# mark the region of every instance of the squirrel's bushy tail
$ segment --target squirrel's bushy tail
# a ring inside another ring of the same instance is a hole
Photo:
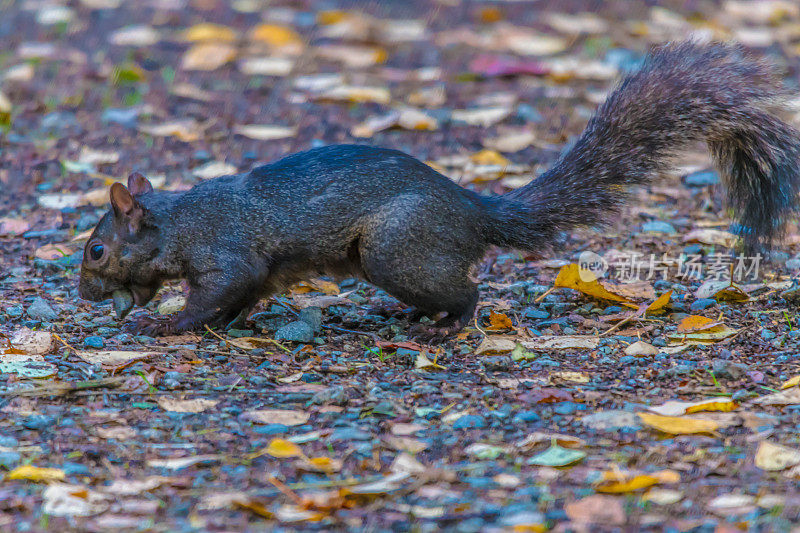
[[[660,47],[649,56],[640,70],[626,77],[599,108],[573,147],[556,162],[552,168],[526,186],[488,201],[492,217],[491,241],[495,244],[523,249],[537,249],[553,241],[557,232],[576,227],[598,225],[619,209],[629,186],[644,183],[655,174],[668,168],[676,153],[698,141],[706,141],[728,192],[728,198],[746,246],[750,248],[769,244],[779,233],[785,220],[796,210],[800,185],[800,133],[769,112],[768,108],[780,103],[785,95],[767,65],[747,58],[739,47],[723,44],[704,45],[687,42]]]

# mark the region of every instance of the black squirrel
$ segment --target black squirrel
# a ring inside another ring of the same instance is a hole
[[[800,135],[768,110],[786,95],[768,68],[733,45],[684,43],[664,45],[649,55],[640,70],[625,77],[596,112],[575,144],[549,170],[521,188],[500,196],[484,196],[463,188],[411,156],[395,150],[355,145],[334,145],[297,153],[239,175],[224,176],[200,183],[186,192],[155,191],[143,175],[131,174],[127,187],[116,182],[110,190],[112,209],[103,217],[86,244],[79,284],[79,296],[97,302],[113,296],[118,316],[124,317],[134,305],[147,305],[166,279],[187,279],[190,290],[185,308],[167,319],[141,317],[137,329],[151,335],[174,333],[209,326],[223,326],[246,316],[259,299],[278,292],[312,273],[360,277],[424,313],[443,316],[434,329],[441,335],[457,331],[472,319],[479,294],[470,272],[492,245],[537,251],[554,243],[559,232],[581,226],[596,226],[619,210],[629,186],[643,183],[668,167],[676,151],[705,140],[722,177],[745,245],[751,249],[768,246],[779,233],[783,222],[796,211],[800,176]]]

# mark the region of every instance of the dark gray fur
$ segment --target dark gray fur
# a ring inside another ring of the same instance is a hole
[[[600,224],[623,204],[629,186],[643,183],[656,173],[667,169],[676,152],[699,140],[707,142],[728,187],[730,200],[749,247],[770,243],[784,221],[796,208],[800,175],[797,131],[766,111],[781,94],[767,67],[745,58],[738,47],[684,43],[657,49],[639,72],[625,78],[596,113],[575,145],[550,170],[519,190],[500,196],[484,197],[463,188],[409,155],[389,149],[350,145],[329,146],[298,153],[243,174],[206,181],[183,193],[152,191],[134,183],[140,192],[127,212],[116,202],[87,244],[103,242],[108,256],[97,262],[83,261],[80,290],[82,297],[100,301],[119,288],[132,290],[139,306],[149,301],[165,279],[184,278],[191,288],[186,309],[169,320],[140,319],[140,329],[153,334],[220,325],[248,312],[258,300],[312,274],[359,276],[427,314],[447,313],[438,325],[445,333],[459,329],[472,318],[478,294],[470,273],[492,244],[535,251],[550,246],[559,231]]]

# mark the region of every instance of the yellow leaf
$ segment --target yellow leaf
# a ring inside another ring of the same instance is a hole
[[[304,455],[299,446],[287,440],[279,438],[274,438],[266,449],[265,453],[277,458],[303,457]]]
[[[800,382],[800,375],[796,375],[783,383],[780,388],[782,390],[797,386]]]
[[[193,46],[185,52],[181,62],[181,69],[186,70],[211,71],[219,68],[235,59],[237,53],[236,48],[232,45],[221,42],[203,42]]]
[[[634,475],[629,473],[614,471],[607,471],[603,473],[603,478],[599,483],[595,485],[595,490],[604,493],[624,493],[631,492],[652,486],[657,484],[670,483],[678,483],[680,480],[680,476],[677,472],[670,470],[664,470],[655,473]]]
[[[502,155],[496,151],[487,149],[484,149],[472,155],[470,158],[473,162],[479,165],[497,165],[505,167],[509,165],[510,161]]]
[[[629,304],[629,300],[608,290],[595,280],[586,282],[580,278],[580,269],[578,264],[573,263],[563,266],[560,270],[554,283],[554,287],[563,287],[575,289],[591,297]]]
[[[659,406],[649,407],[648,410],[654,413],[664,416],[678,416],[691,413],[706,411],[715,411],[728,412],[737,408],[739,404],[728,398],[713,398],[697,402],[669,401]]]
[[[327,10],[325,11],[320,11],[317,15],[317,22],[321,25],[330,25],[337,24],[352,16],[350,14],[344,11],[338,10]]]
[[[290,46],[303,46],[303,41],[299,34],[289,27],[272,24],[262,24],[255,27],[250,34],[250,39],[261,42],[273,47],[280,48]]]
[[[665,416],[649,413],[639,413],[638,416],[645,425],[663,432],[675,435],[682,434],[713,433],[719,427],[719,423],[709,420],[705,420],[693,418]]]
[[[645,312],[650,313],[660,311],[669,303],[672,293],[672,289],[658,297],[652,304],[648,305]]]
[[[737,408],[738,404],[729,398],[718,398],[695,403],[687,407],[685,412],[688,414],[705,411],[710,412],[714,411],[723,412],[728,412]]]
[[[422,370],[436,369],[441,370],[446,370],[446,368],[429,359],[424,349],[418,353],[415,363],[415,368]]]
[[[43,468],[30,465],[24,465],[16,468],[7,474],[6,480],[25,480],[39,482],[45,482],[65,480],[65,472],[59,469],[53,468]]]
[[[191,42],[214,41],[232,42],[236,40],[236,34],[234,30],[229,27],[221,25],[209,23],[200,23],[186,30],[183,35],[184,39]]]

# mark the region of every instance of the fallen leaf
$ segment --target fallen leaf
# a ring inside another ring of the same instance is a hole
[[[643,341],[637,341],[627,346],[624,350],[624,354],[632,356],[645,356],[656,355],[659,353],[659,349],[652,345]]]
[[[511,162],[506,158],[496,151],[487,149],[484,149],[470,156],[470,160],[477,165],[495,165],[503,167],[508,166]]]
[[[281,48],[295,50],[302,50],[304,42],[298,33],[291,28],[284,26],[273,24],[261,24],[253,28],[249,35],[250,40],[265,44],[273,48]]]
[[[239,70],[245,74],[250,75],[279,76],[286,76],[292,72],[295,63],[292,59],[283,57],[250,57],[241,59],[238,63]]]
[[[225,42],[232,42],[236,41],[237,37],[235,30],[227,26],[210,23],[201,23],[187,29],[183,34],[183,39],[190,42],[218,41]]]
[[[104,512],[110,506],[105,495],[82,486],[72,485],[61,483],[52,483],[43,491],[42,496],[43,501],[42,512],[54,516],[90,516]]]
[[[543,335],[527,341],[523,341],[520,343],[523,347],[534,350],[553,350],[576,349],[596,349],[599,345],[599,336],[589,335],[571,335],[555,336]]]
[[[298,445],[287,440],[279,438],[274,438],[263,452],[264,453],[277,458],[304,457],[304,454]]]
[[[727,301],[740,302],[747,301],[751,298],[742,288],[736,285],[731,281],[723,281],[709,280],[705,282],[696,290],[695,295],[698,298],[713,298],[719,301]]]
[[[596,280],[585,281],[581,275],[582,271],[577,263],[572,263],[561,268],[554,283],[554,287],[561,287],[570,288],[592,297],[600,299],[623,303],[632,303],[626,297],[613,293],[608,290]]]
[[[310,413],[297,410],[271,409],[261,409],[259,410],[251,410],[243,412],[240,416],[244,419],[261,424],[281,424],[289,426],[293,426],[305,424],[310,419]]]
[[[737,236],[729,232],[711,229],[699,229],[692,231],[683,237],[684,242],[691,243],[699,243],[709,245],[717,245],[729,248],[734,246],[738,238]]]
[[[638,417],[644,425],[663,432],[675,435],[686,434],[709,433],[713,433],[719,428],[719,424],[712,421],[694,418],[682,417],[665,416],[649,413],[638,413]]]
[[[344,85],[332,88],[316,95],[317,99],[325,101],[341,102],[362,103],[370,102],[382,104],[388,104],[391,99],[391,95],[388,89],[384,87],[352,86]]]
[[[659,406],[650,406],[647,410],[663,416],[669,416],[673,417],[696,412],[707,411],[716,411],[727,412],[735,409],[739,406],[734,401],[729,398],[714,398],[695,402],[669,401]]]
[[[216,463],[220,461],[220,456],[216,455],[205,454],[186,457],[176,457],[172,458],[147,460],[145,464],[149,467],[158,468],[163,468],[171,470],[180,470],[201,463]]]
[[[159,396],[156,401],[160,407],[166,411],[185,413],[198,413],[206,411],[216,406],[219,402],[219,400],[204,399],[202,398],[182,400],[165,396]]]
[[[573,436],[561,434],[542,432],[534,432],[515,444],[516,447],[526,451],[531,450],[538,445],[544,443],[552,443],[554,442],[560,446],[567,448],[576,448],[585,446],[586,442],[582,439]]]
[[[178,120],[157,124],[143,125],[139,126],[139,130],[150,135],[162,137],[174,137],[185,142],[191,142],[199,140],[202,133],[202,128],[196,121],[189,119],[187,120]]]
[[[607,471],[602,473],[602,478],[594,487],[596,491],[603,493],[625,493],[632,492],[653,486],[657,484],[670,484],[680,482],[680,474],[672,470],[666,470],[645,474],[640,474],[616,470],[612,471]]]
[[[205,180],[215,178],[220,176],[237,174],[238,169],[234,165],[221,161],[211,161],[192,170],[192,175]]]
[[[381,47],[375,46],[329,44],[317,48],[316,51],[317,56],[323,59],[337,61],[343,63],[345,67],[352,69],[360,69],[383,63],[387,60],[388,54],[387,50]]]
[[[487,127],[491,126],[501,121],[510,115],[512,110],[510,107],[488,107],[484,108],[457,110],[452,111],[451,116],[452,120],[466,123],[472,125]]]
[[[654,503],[658,505],[671,505],[682,500],[684,496],[683,492],[677,490],[656,488],[652,488],[641,497],[642,501]]]
[[[98,364],[110,367],[115,367],[127,364],[133,361],[150,358],[158,354],[155,352],[119,351],[86,351],[76,350],[75,354],[85,361],[94,364]]]
[[[55,468],[45,468],[32,465],[23,465],[15,468],[5,476],[5,480],[24,480],[38,482],[44,482],[59,481],[65,479],[66,475],[63,470]]]
[[[799,383],[800,385],[800,375],[796,375],[791,378],[783,383],[780,388],[782,390],[798,386]]]
[[[415,368],[419,370],[429,370],[433,369],[438,370],[446,370],[446,367],[440,365],[428,359],[427,354],[425,350],[422,350],[417,353],[417,356],[415,362]]]
[[[554,442],[548,449],[530,458],[527,462],[529,464],[542,466],[559,467],[567,466],[575,463],[581,460],[586,456],[585,452],[578,450],[563,448]]]
[[[585,524],[594,524],[610,526],[620,526],[626,523],[626,515],[621,500],[617,497],[601,495],[591,495],[576,501],[567,503],[564,507],[567,517],[574,522]]]
[[[204,42],[193,46],[186,51],[183,56],[181,62],[181,69],[191,71],[213,71],[232,61],[236,58],[237,52],[236,48],[232,45],[220,42]]]
[[[487,353],[507,353],[512,351],[518,344],[516,340],[510,338],[497,336],[485,336],[475,351],[476,355],[481,355]]]
[[[55,365],[44,360],[43,356],[36,354],[14,353],[4,353],[0,352],[0,373],[15,374],[28,378],[45,378],[50,377],[56,374],[58,370]]]
[[[556,371],[549,374],[550,381],[564,381],[578,383],[587,383],[590,381],[590,377],[585,373],[570,371]]]
[[[664,293],[651,303],[646,308],[645,312],[649,314],[661,311],[665,307],[669,304],[672,294],[673,290],[671,290]]]
[[[779,471],[800,464],[800,450],[767,441],[761,441],[755,455],[754,461],[756,466],[762,470],[773,471]]]
[[[788,389],[753,399],[751,403],[761,405],[796,405],[800,404],[800,388],[790,387]]]
[[[16,236],[21,235],[30,229],[30,223],[22,219],[18,219],[6,217],[0,217],[0,236]]]
[[[490,325],[487,329],[487,331],[500,331],[509,329],[513,329],[513,324],[510,318],[505,314],[492,311],[489,317]]]
[[[248,124],[246,125],[237,125],[232,128],[233,133],[257,140],[273,140],[293,137],[297,134],[295,128],[274,125],[258,124]]]
[[[26,354],[39,355],[45,354],[52,348],[53,342],[53,338],[52,334],[46,331],[34,331],[27,327],[23,327],[15,331],[10,338],[11,345],[18,349]]]

